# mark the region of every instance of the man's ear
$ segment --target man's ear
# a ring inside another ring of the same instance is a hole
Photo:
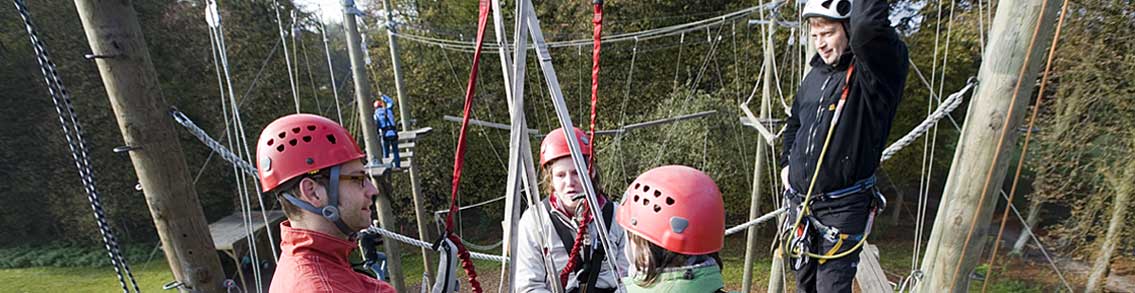
[[[310,178],[302,178],[298,185],[298,194],[296,196],[300,199],[306,201],[314,206],[318,207],[324,205],[323,199],[327,197],[324,195],[325,189],[323,185]]]

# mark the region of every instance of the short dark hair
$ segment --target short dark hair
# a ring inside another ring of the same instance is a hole
[[[330,168],[325,168],[312,173],[305,174],[288,180],[281,184],[270,193],[274,193],[284,212],[288,219],[299,219],[303,214],[301,209],[284,198],[285,193],[291,194],[295,197],[299,198],[300,194],[300,182],[304,179],[309,178],[324,186],[329,185],[328,181]]]

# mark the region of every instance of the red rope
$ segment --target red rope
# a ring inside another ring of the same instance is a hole
[[[592,73],[591,96],[591,108],[590,117],[589,142],[590,153],[592,154],[589,158],[589,171],[591,170],[595,155],[594,151],[595,141],[595,133],[597,113],[599,75],[600,67],[601,34],[603,14],[603,4],[602,0],[596,0],[594,3],[594,13],[592,21],[594,26],[593,37],[593,62]]]
[[[482,289],[478,281],[474,265],[467,250],[458,236],[453,231],[453,216],[457,213],[458,207],[456,203],[466,147],[466,134],[476,87],[476,82],[483,42],[490,10],[490,0],[479,0],[479,9],[478,28],[476,36],[476,45],[465,97],[464,103],[462,124],[455,153],[450,205],[448,214],[446,218],[446,229],[447,237],[454,243],[458,250],[458,255],[461,260],[461,265],[467,275],[473,292],[481,293]]]
[[[596,0],[594,3],[594,15],[592,21],[594,26],[593,39],[593,60],[591,94],[591,105],[589,135],[589,151],[592,155],[588,157],[588,175],[592,171],[594,160],[595,133],[597,113],[598,91],[598,85],[599,79],[602,20],[603,15],[602,4],[602,0]],[[586,235],[588,226],[592,220],[592,215],[590,205],[585,200],[581,212],[581,218],[579,228],[575,237],[574,244],[569,253],[569,260],[565,267],[560,273],[560,283],[566,286],[568,277],[581,263],[579,254],[582,246],[584,236]]]

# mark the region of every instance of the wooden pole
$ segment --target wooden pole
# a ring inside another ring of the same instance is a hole
[[[403,131],[412,131],[410,122],[412,113],[410,109],[409,98],[405,93],[400,60],[400,48],[395,35],[396,27],[392,21],[393,17],[390,0],[382,0],[383,5],[386,15],[386,27],[397,96],[399,108],[399,113]],[[428,228],[431,222],[424,208],[424,201],[421,193],[417,171],[413,158],[409,158],[410,165],[406,166],[410,182],[419,238],[424,241],[431,241],[436,239]],[[434,252],[426,248],[422,248],[424,267],[426,272],[435,272],[437,261],[437,257]]]
[[[373,114],[369,81],[365,72],[364,55],[355,15],[356,10],[353,0],[342,0],[343,10],[343,22],[346,34],[356,97],[356,104],[359,114],[369,166],[381,163],[377,126],[372,118]],[[390,274],[390,282],[398,292],[406,292],[402,267],[400,250],[397,240],[389,237],[384,237],[384,251],[387,257],[387,267]],[[391,210],[389,194],[384,192],[377,197],[375,205],[378,212],[381,227],[391,231],[398,231],[394,222],[394,217]],[[386,176],[381,176],[386,179],[375,179],[377,187],[390,182],[381,182],[390,178]]]
[[[1003,180],[1008,170],[1009,154],[1016,144],[1018,133],[1014,130],[1024,116],[1041,63],[1045,46],[1050,38],[1056,9],[1055,0],[1003,0],[999,5],[978,77],[980,83],[971,102],[944,190],[921,270],[926,275],[919,292],[963,292],[969,289],[969,275],[981,257],[990,220],[997,201]]]
[[[762,123],[770,118],[769,106],[771,91],[772,75],[773,47],[772,38],[776,26],[775,21],[769,21],[764,30],[764,52],[762,95],[759,118],[755,123]],[[764,177],[770,171],[765,169],[768,144],[762,136],[758,135],[753,177],[751,195],[751,201],[749,219],[753,219],[761,215],[760,208]],[[760,236],[759,228],[755,225],[749,227],[747,231],[747,239],[742,287],[741,292],[751,292],[753,267],[759,250],[757,240]],[[761,18],[764,19],[764,9],[760,9]]]
[[[1126,223],[1126,214],[1131,202],[1131,193],[1135,192],[1135,161],[1128,161],[1124,174],[1123,178],[1109,178],[1116,191],[1110,223],[1090,273],[1085,292],[1101,292],[1106,284],[1114,251],[1120,242]],[[1131,136],[1135,139],[1135,133]]]
[[[222,283],[224,276],[203,211],[189,173],[175,130],[166,114],[169,106],[164,99],[138,20],[131,1],[110,1],[76,0],[75,3],[90,46],[98,67],[125,143],[132,148],[130,156],[144,194],[164,251],[175,280],[185,285],[179,288],[183,292],[223,292]]]

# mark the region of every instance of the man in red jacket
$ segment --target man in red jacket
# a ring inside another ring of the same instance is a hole
[[[323,117],[309,114],[295,114],[279,118],[265,127],[257,143],[257,167],[263,191],[277,195],[288,219],[281,224],[281,254],[269,291],[277,292],[396,292],[392,285],[353,271],[347,255],[356,247],[354,237],[356,232],[369,226],[371,207],[378,192],[365,173],[363,160],[365,156],[347,130],[335,122]]]

